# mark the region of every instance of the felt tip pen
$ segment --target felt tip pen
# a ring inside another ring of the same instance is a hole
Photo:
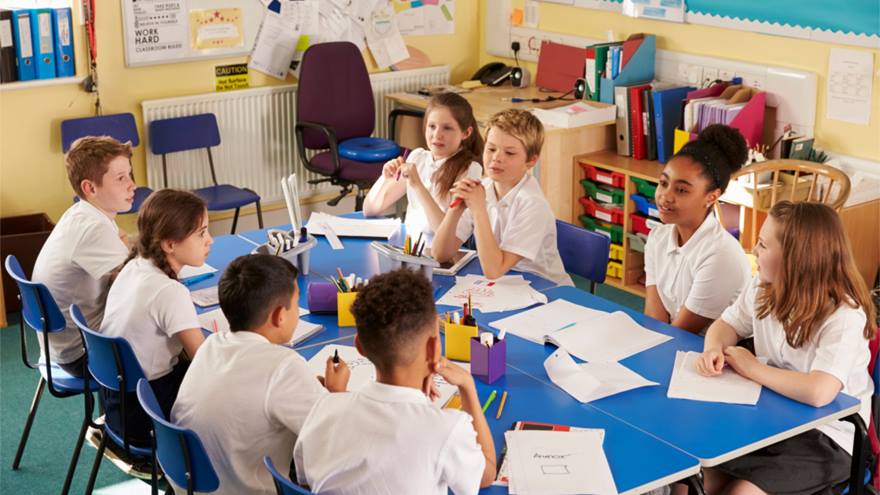
[[[450,203],[449,208],[452,209],[453,209],[459,206],[462,202],[462,198],[456,198]]]
[[[482,412],[485,413],[488,408],[494,400],[496,398],[497,392],[496,390],[492,390],[487,400],[484,404],[482,408]]]
[[[333,363],[338,365],[339,361],[338,348],[335,351],[334,349]]]
[[[206,273],[190,277],[181,281],[182,284],[186,286],[190,286],[210,278],[214,276],[213,272],[209,273]]]

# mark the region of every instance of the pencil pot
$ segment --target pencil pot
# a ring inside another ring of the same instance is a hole
[[[401,260],[394,259],[389,256],[380,254],[378,257],[380,273],[387,273],[402,268],[404,264]]]
[[[483,344],[478,337],[474,337],[470,338],[471,374],[489,385],[505,374],[506,362],[506,340],[500,340],[493,334],[493,345],[490,347]]]
[[[432,281],[433,273],[433,267],[429,265],[425,265],[417,263],[412,263],[404,262],[403,266],[410,270],[415,272],[420,273],[426,277],[430,281]]]
[[[451,323],[445,323],[445,349],[447,358],[453,360],[463,361],[467,362],[471,360],[471,355],[470,338],[478,336],[478,327]]]
[[[351,307],[357,295],[357,292],[337,292],[336,297],[337,305],[338,327],[351,327],[356,325],[355,318],[351,311]]]
[[[307,302],[309,311],[313,313],[337,313],[337,298],[338,288],[333,284],[325,282],[309,282],[307,289]]]

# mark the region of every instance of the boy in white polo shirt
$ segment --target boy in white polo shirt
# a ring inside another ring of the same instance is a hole
[[[85,354],[79,331],[69,316],[69,309],[72,304],[78,305],[91,328],[100,328],[111,274],[126,260],[128,249],[124,233],[115,223],[116,212],[125,212],[131,208],[135,187],[131,177],[131,146],[107,136],[95,137],[82,137],[74,142],[65,157],[68,179],[80,200],[67,209],[52,231],[40,252],[33,269],[32,280],[46,285],[65,317],[66,325],[64,330],[49,335],[49,353],[52,363],[57,364],[69,374],[79,377],[84,376]],[[42,354],[43,341],[39,339]]]
[[[500,277],[512,269],[535,274],[553,281],[560,285],[574,285],[565,270],[557,248],[555,216],[531,171],[538,159],[543,142],[544,131],[541,122],[532,114],[524,110],[508,109],[493,116],[489,122],[483,157],[484,170],[487,176],[483,180],[465,179],[456,183],[451,192],[459,206],[449,209],[435,235],[432,253],[438,261],[447,261],[455,255],[459,248],[473,232],[482,270],[486,277],[492,279]]]
[[[358,295],[352,306],[358,329],[355,341],[358,351],[376,366],[377,379],[358,392],[327,395],[319,399],[308,416],[295,446],[294,455],[298,481],[317,493],[392,495],[405,494],[446,495],[450,489],[455,495],[474,494],[491,483],[495,474],[495,453],[493,440],[480,406],[472,376],[462,368],[450,364],[442,357],[437,316],[432,296],[432,285],[420,274],[403,269],[374,277]],[[431,403],[433,377],[435,373],[459,388],[463,411],[441,409]]]
[[[295,439],[310,409],[328,391],[345,391],[350,373],[344,362],[334,365],[332,358],[328,360],[325,378],[326,390],[299,354],[283,345],[290,341],[298,321],[297,269],[283,258],[269,255],[248,255],[237,258],[225,270],[218,289],[221,308],[229,322],[231,332],[211,335],[203,344],[190,366],[180,388],[171,416],[173,421],[196,432],[202,440],[220,480],[218,494],[275,494],[273,479],[263,465],[262,458],[269,455],[277,467],[290,466]]]

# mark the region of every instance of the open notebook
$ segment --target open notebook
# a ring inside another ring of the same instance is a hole
[[[229,332],[230,329],[228,321],[220,308],[218,308],[198,315],[202,328],[215,333],[220,332]],[[319,324],[311,323],[300,318],[300,319],[294,332],[293,339],[287,344],[291,346],[296,345],[322,330],[323,326]],[[300,316],[308,314],[307,310],[300,308]]]

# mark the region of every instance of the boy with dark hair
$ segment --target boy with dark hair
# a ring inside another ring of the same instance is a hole
[[[230,332],[212,335],[202,344],[184,379],[171,415],[173,421],[196,432],[202,440],[220,479],[219,494],[275,494],[272,477],[262,465],[263,456],[269,455],[277,467],[290,465],[295,440],[312,405],[328,391],[339,392],[346,389],[350,371],[344,362],[333,363],[332,358],[327,361],[324,388],[299,354],[283,345],[290,341],[299,318],[297,276],[298,270],[284,258],[268,255],[246,255],[235,259],[226,269],[219,283],[220,306],[230,325]]]
[[[403,269],[374,277],[358,295],[352,307],[358,328],[355,343],[358,350],[376,366],[377,380],[356,393],[335,394],[320,398],[308,416],[295,446],[294,455],[298,481],[309,486],[312,491],[339,494],[393,494],[408,493],[431,494],[474,494],[491,483],[495,474],[495,454],[493,440],[480,406],[472,376],[461,367],[449,363],[442,357],[437,316],[433,301],[431,284],[420,274]],[[428,396],[433,395],[433,377],[435,373],[459,388],[463,411],[441,409],[431,404]]]

